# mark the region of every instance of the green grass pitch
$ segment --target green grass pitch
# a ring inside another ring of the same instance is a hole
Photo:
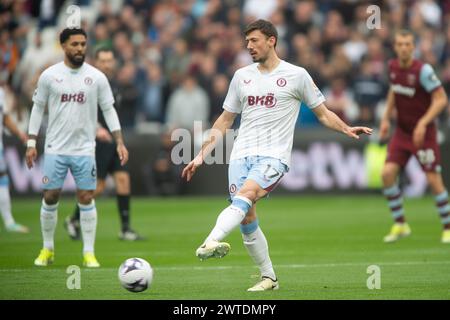
[[[148,300],[209,299],[231,300],[238,299],[278,299],[450,299],[450,245],[440,244],[441,227],[432,197],[405,200],[406,215],[413,232],[411,236],[395,244],[383,244],[382,238],[390,228],[391,220],[383,196],[279,196],[275,195],[258,203],[260,224],[269,242],[271,257],[280,282],[280,290],[272,292],[250,293],[245,290],[255,283],[258,272],[243,246],[239,230],[235,230],[227,239],[233,247],[227,257],[217,260],[198,261],[193,253],[214,225],[217,215],[227,204],[224,198],[132,198],[132,226],[149,239],[139,242],[121,242],[117,237],[119,221],[114,198],[101,198],[96,201],[99,219],[97,230],[96,255],[102,267],[98,269],[81,269],[81,290],[71,290],[65,285],[69,276],[66,272],[68,265],[82,265],[82,243],[70,240],[63,226],[63,219],[72,212],[74,203],[73,198],[63,198],[60,203],[55,241],[55,263],[48,267],[34,267],[33,262],[42,245],[39,218],[40,199],[13,199],[13,209],[16,220],[29,226],[32,233],[25,235],[7,233],[0,228],[0,299],[144,299]],[[154,269],[154,280],[150,289],[141,293],[131,293],[121,287],[117,278],[117,271],[120,264],[128,257],[141,257],[149,261]],[[369,265],[378,265],[381,271],[381,289],[368,290],[367,285]]]

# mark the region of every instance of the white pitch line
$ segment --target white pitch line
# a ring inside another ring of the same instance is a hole
[[[450,264],[450,261],[404,261],[402,262],[369,262],[365,263],[361,262],[357,263],[335,263],[313,264],[286,264],[274,265],[275,268],[289,268],[293,269],[300,268],[324,268],[345,267],[360,266],[365,267],[370,265],[389,266],[425,265],[445,265]],[[169,271],[186,270],[197,270],[201,271],[206,270],[216,270],[239,269],[245,269],[252,268],[255,266],[231,265],[226,265],[224,266],[178,266],[154,267],[155,270]],[[19,268],[9,269],[1,268],[0,272],[21,272],[30,270],[30,268],[25,268],[21,269]],[[39,271],[48,271],[59,272],[62,270],[58,265],[58,269],[52,269],[52,267],[44,268],[32,268],[32,270]],[[83,268],[82,271],[94,271],[117,270],[117,268],[110,268],[112,267],[104,268],[100,267],[99,269],[89,269]]]
[[[450,261],[406,261],[402,262],[388,262],[366,263],[337,263],[315,264],[286,264],[274,265],[274,268],[293,268],[291,269],[300,268],[320,268],[356,266],[363,266],[365,267],[371,265],[387,266],[392,265],[392,266],[413,265],[427,265],[431,264],[436,265],[443,265],[450,264]],[[160,269],[161,270],[221,270],[225,269],[248,268],[254,266],[244,266],[240,265],[232,266],[227,266],[185,266],[163,267],[155,267],[156,270]]]

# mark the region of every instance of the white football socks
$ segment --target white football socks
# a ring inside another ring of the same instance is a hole
[[[83,244],[83,253],[89,252],[94,253],[94,246],[96,233],[97,219],[97,213],[94,199],[91,204],[87,205],[83,205],[79,203],[78,204],[80,211],[80,225],[82,234]]]
[[[277,279],[273,268],[271,260],[269,256],[268,244],[265,236],[260,227],[258,226],[254,232],[248,234],[242,233],[243,241],[246,248],[249,254],[253,260],[260,270],[261,276],[270,278],[274,280]]]
[[[232,205],[224,209],[220,214],[217,219],[215,227],[213,229],[206,239],[205,243],[211,240],[221,241],[234,229],[241,223],[245,216],[245,212],[238,208]]]
[[[46,204],[45,200],[43,199],[40,212],[40,216],[41,228],[43,239],[43,247],[50,250],[54,250],[54,235],[56,227],[57,221],[57,213],[58,203],[51,205]]]
[[[0,188],[0,210],[5,227],[6,226],[14,224],[15,222],[11,212],[11,203],[9,190],[9,186],[7,185],[1,185]]]
[[[205,243],[211,240],[221,241],[233,230],[240,225],[245,216],[252,204],[251,200],[244,197],[235,196],[233,200],[233,203],[222,211],[217,218],[216,225],[206,239]]]

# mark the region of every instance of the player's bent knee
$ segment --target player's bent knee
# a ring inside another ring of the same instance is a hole
[[[87,205],[91,203],[94,197],[94,191],[88,190],[90,191],[82,191],[78,193],[78,200],[80,204]]]
[[[395,171],[388,167],[384,167],[386,168],[383,168],[382,175],[381,173],[382,180],[385,185],[389,185],[395,182],[396,176],[396,175]]]
[[[45,203],[49,205],[53,205],[57,203],[59,199],[59,190],[45,190],[44,193],[44,199]]]

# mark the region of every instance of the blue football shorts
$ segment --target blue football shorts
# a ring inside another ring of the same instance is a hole
[[[61,189],[63,185],[69,169],[76,183],[77,189],[82,190],[96,190],[96,162],[94,156],[74,156],[50,154],[44,154],[44,172],[42,181],[44,190],[48,190]]]
[[[270,193],[278,184],[283,176],[288,171],[288,167],[278,159],[265,156],[249,156],[247,157],[230,161],[229,168],[229,192],[231,201],[235,195],[236,195],[247,179],[255,181],[260,187]]]

